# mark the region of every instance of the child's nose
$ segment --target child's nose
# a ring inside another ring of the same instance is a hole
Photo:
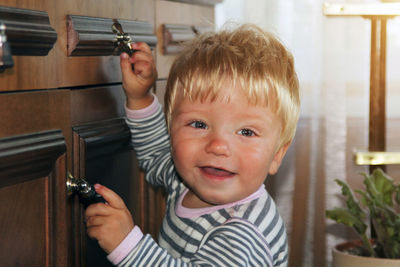
[[[229,156],[232,154],[231,153],[228,141],[223,137],[215,134],[209,137],[211,138],[209,139],[205,149],[207,153],[211,153],[214,154],[218,156]]]

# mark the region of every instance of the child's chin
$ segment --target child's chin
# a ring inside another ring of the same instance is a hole
[[[216,206],[228,204],[237,201],[228,196],[226,192],[221,192],[217,195],[219,196],[215,196],[209,195],[204,197],[203,200],[204,201],[212,206]]]

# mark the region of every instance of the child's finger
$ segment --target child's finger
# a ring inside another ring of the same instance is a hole
[[[101,237],[101,227],[99,226],[94,226],[90,227],[87,227],[87,232],[88,236],[94,239],[98,239],[97,240]]]
[[[149,62],[145,61],[138,61],[135,65],[135,73],[142,78],[145,79],[153,78],[154,72],[154,71],[151,64]]]
[[[150,48],[147,44],[148,43],[142,42],[134,42],[136,43],[132,43],[131,46],[132,49],[142,51],[149,53],[151,53],[151,49]]]
[[[122,72],[123,77],[127,79],[130,79],[130,75],[131,77],[133,75],[132,70],[130,59],[128,54],[126,53],[121,53],[120,58],[120,65]]]
[[[94,186],[96,190],[97,193],[101,195],[108,204],[112,207],[118,209],[126,209],[126,207],[123,200],[119,197],[119,195],[115,193],[115,192],[104,186],[99,184],[95,184]]]
[[[143,51],[137,51],[132,55],[131,60],[132,63],[135,63],[139,61],[145,61],[154,63],[153,62],[153,57],[151,53],[141,52]]]
[[[112,212],[112,207],[109,206],[109,205],[102,203],[95,203],[97,204],[93,204],[89,205],[85,211],[85,215],[86,221],[89,217],[98,216],[107,216],[111,214]]]
[[[88,228],[103,225],[106,221],[106,217],[104,216],[90,216],[86,221],[86,227]]]

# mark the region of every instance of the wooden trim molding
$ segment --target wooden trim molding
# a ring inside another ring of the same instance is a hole
[[[190,4],[201,5],[211,6],[215,6],[216,4],[221,3],[224,1],[222,0],[168,0],[166,1],[178,2]]]
[[[6,33],[7,39],[10,45],[12,55],[29,56],[46,56],[53,46],[57,39],[57,34],[53,28],[50,25],[49,17],[47,13],[48,12],[0,6],[0,22],[6,24]]]
[[[212,31],[213,29],[212,27],[200,26],[180,25],[176,24],[162,24],[162,39],[163,37],[162,43],[163,55],[171,55],[176,54],[182,51],[182,43],[188,41],[192,39],[197,35],[201,34],[205,32]]]
[[[91,160],[108,154],[112,154],[132,149],[130,145],[130,132],[124,118],[118,118],[109,120],[77,126],[73,127],[73,131],[77,136],[81,144],[79,147],[80,153],[81,158],[87,160]],[[74,142],[77,141],[74,137]]]
[[[185,25],[163,24],[162,27],[162,34],[163,38],[162,43],[163,55],[170,55],[179,53],[182,49],[181,43],[189,40],[195,37],[196,35],[191,26]]]
[[[123,118],[112,119],[73,127],[74,166],[78,166],[79,170],[74,168],[74,175],[81,177],[85,177],[88,182],[94,183],[93,177],[86,176],[89,171],[87,168],[92,162],[96,167],[96,161],[109,156],[115,157],[119,154],[133,149],[130,143],[130,131]],[[124,179],[132,179],[129,183],[131,187],[129,194],[133,194],[130,200],[125,204],[132,209],[134,220],[141,228],[144,233],[150,233],[153,237],[157,237],[160,225],[165,212],[165,196],[162,188],[155,189],[146,183],[143,172],[139,172],[138,166],[132,167],[138,170],[132,170],[132,173],[126,173]],[[85,245],[88,245],[84,239],[75,245],[82,251],[86,251]],[[82,227],[75,230],[85,236],[85,228]],[[138,163],[132,162],[133,165]]]
[[[68,56],[99,56],[118,55],[121,53],[116,42],[117,35],[113,31],[112,27],[115,20],[107,18],[102,18],[71,15],[67,15],[67,27],[68,39],[67,44]],[[153,27],[149,22],[143,21],[119,20],[117,21],[121,25],[124,32],[128,34],[133,42],[146,42],[153,49],[157,43],[157,38],[154,32]]]
[[[36,133],[16,136],[3,138],[0,139],[0,187],[2,187],[46,176],[51,172],[58,157],[60,157],[66,150],[65,140],[61,130],[53,130]]]

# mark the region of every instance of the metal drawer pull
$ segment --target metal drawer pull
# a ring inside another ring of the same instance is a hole
[[[183,49],[182,43],[189,41],[199,35],[205,32],[209,32],[214,30],[214,28],[205,26],[196,26],[173,24],[162,24],[162,39],[163,37],[162,43],[163,55],[171,55],[176,54],[182,51]]]
[[[87,206],[94,203],[98,203],[100,202],[105,203],[105,201],[100,195],[96,193],[94,186],[89,184],[87,181],[81,178],[74,178],[71,173],[67,172],[67,179],[66,183],[67,193],[68,196],[71,196],[75,194],[78,194],[81,203],[82,203],[86,206]]]
[[[114,56],[118,55],[122,52],[128,52],[127,45],[133,42],[146,42],[153,50],[157,43],[157,38],[154,32],[153,25],[146,21],[138,21],[118,19],[92,17],[72,15],[67,15],[67,52],[68,56]],[[116,49],[117,47],[122,49]]]
[[[114,40],[114,44],[116,49],[120,52],[125,52],[129,54],[130,56],[132,55],[134,51],[131,47],[132,42],[131,38],[128,34],[124,32],[120,23],[115,19],[113,21],[112,30],[115,34],[116,32],[116,37]]]
[[[13,56],[46,56],[53,47],[57,39],[57,32],[51,27],[49,17],[47,12],[34,10],[0,6],[0,21],[6,25],[7,40],[9,44]]]
[[[400,152],[356,152],[355,155],[355,159],[356,165],[391,165],[400,164]]]
[[[4,24],[0,24],[0,72],[3,72],[6,68],[10,68],[13,67],[14,63],[12,58],[11,51],[9,45],[7,41],[7,37],[5,33],[6,27]]]

